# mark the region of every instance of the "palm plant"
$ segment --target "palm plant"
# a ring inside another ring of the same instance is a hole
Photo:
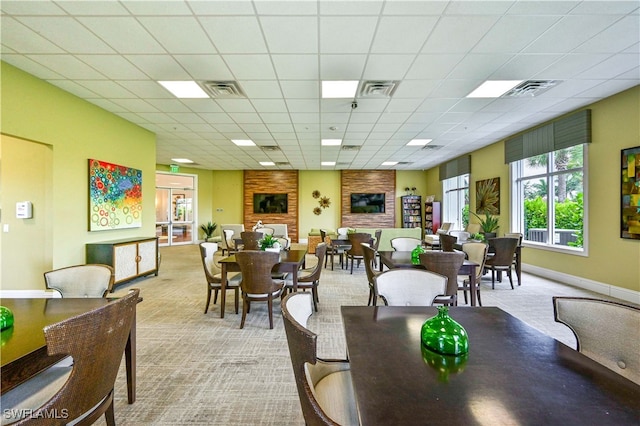
[[[203,232],[205,235],[205,241],[208,241],[213,235],[213,234],[217,228],[217,224],[214,222],[209,221],[208,223],[204,224],[201,225],[200,228]]]
[[[487,211],[485,211],[485,217],[483,218],[476,214],[472,212],[472,214],[477,217],[480,223],[480,226],[484,233],[492,233],[496,231],[499,227],[498,220],[498,216],[493,216]]]

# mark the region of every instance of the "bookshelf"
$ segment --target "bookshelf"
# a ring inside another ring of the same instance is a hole
[[[402,215],[403,219],[402,224],[403,228],[422,228],[422,207],[421,196],[417,195],[410,195],[401,197],[402,207]]]

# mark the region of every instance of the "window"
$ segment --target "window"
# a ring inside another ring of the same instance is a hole
[[[465,174],[443,180],[443,191],[444,195],[443,206],[443,222],[452,222],[452,230],[464,230],[469,222],[469,174]]]
[[[524,240],[532,244],[582,252],[586,246],[584,223],[584,205],[586,201],[586,193],[584,185],[584,167],[587,149],[587,144],[581,144],[543,154],[533,156],[511,163],[512,183],[512,215],[513,231],[523,233]]]

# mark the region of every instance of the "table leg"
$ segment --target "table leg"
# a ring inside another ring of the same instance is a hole
[[[516,250],[516,271],[519,287],[521,284],[521,252],[520,250]]]
[[[220,310],[220,318],[224,318],[225,307],[226,299],[226,295],[227,273],[227,266],[225,262],[220,262],[221,270],[221,294],[220,301],[221,305]]]
[[[133,404],[136,399],[136,315],[134,311],[134,315],[132,324],[125,349],[126,376],[127,378],[128,404]]]

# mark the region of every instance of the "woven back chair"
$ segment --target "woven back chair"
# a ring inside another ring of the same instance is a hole
[[[326,255],[327,247],[327,243],[321,243],[316,246],[315,254],[317,261],[316,265],[312,269],[298,271],[297,285],[298,289],[311,289],[314,309],[317,313],[317,304],[319,301],[318,292],[318,288],[324,260]],[[293,287],[293,281],[288,279],[285,283],[285,289],[289,292],[291,292]]]
[[[376,254],[376,250],[375,250],[367,244],[362,244],[362,248],[363,252],[365,268],[366,273],[369,287],[369,291],[368,306],[372,305],[375,306],[377,305],[377,296],[375,293],[375,279],[380,273],[375,270]]]
[[[478,304],[482,307],[480,291],[480,287],[481,279],[483,275],[485,262],[488,249],[488,245],[482,242],[468,242],[462,245],[463,252],[466,254],[468,260],[478,264],[479,265],[476,269],[476,275],[475,282]],[[475,290],[470,288],[470,281],[468,277],[466,277],[458,288],[458,290],[462,290],[464,296],[465,304],[468,303],[467,291],[473,291]]]
[[[264,236],[265,234],[261,232],[255,231],[245,231],[241,233],[243,245],[243,250],[259,250],[260,247],[259,242]]]
[[[565,297],[553,297],[555,321],[565,324],[571,329],[576,338],[578,351],[608,368],[640,385],[640,308],[633,306],[605,300],[589,298]]]
[[[291,360],[304,419],[307,426],[334,425],[359,425],[358,418],[348,360],[324,360],[317,357],[317,335],[306,328],[307,320],[312,313],[311,294],[299,292],[290,294],[283,299],[282,306],[282,312]]]
[[[240,285],[242,293],[243,303],[243,309],[240,329],[244,327],[246,316],[250,309],[250,303],[253,301],[266,301],[268,304],[268,309],[270,329],[273,329],[273,299],[281,296],[284,284],[284,282],[279,280],[277,281],[272,278],[272,269],[279,261],[280,257],[279,253],[254,250],[239,251],[236,255],[236,260],[241,270],[242,278]]]
[[[439,236],[439,237],[441,248],[442,251],[447,252],[453,252],[455,251],[454,246],[456,244],[457,240],[457,236],[448,234],[443,234]]]
[[[200,244],[200,252],[207,285],[207,298],[204,313],[206,314],[210,305],[211,293],[214,292],[214,304],[217,303],[218,292],[221,290],[222,276],[219,261],[222,256],[218,255],[215,243],[204,242]],[[239,285],[241,278],[240,273],[227,273],[227,283],[225,287],[226,290],[234,290],[236,315],[238,313],[239,297]]]
[[[443,275],[421,269],[407,268],[396,268],[384,272],[378,275],[375,280],[376,290],[376,295],[382,298],[387,306],[431,306],[437,296],[441,296],[445,294],[448,278]]]
[[[495,288],[495,276],[496,272],[506,272],[509,278],[511,288],[514,289],[512,277],[512,268],[516,249],[518,245],[518,238],[502,237],[500,238],[490,238],[488,241],[490,252],[493,252],[493,255],[488,257],[485,263],[487,269],[490,269],[492,273],[492,288]]]
[[[79,418],[78,425],[91,425],[104,414],[108,426],[115,425],[113,397],[114,386],[134,317],[139,294],[139,290],[135,289],[123,297],[93,310],[45,327],[44,331],[48,356],[69,355],[73,358],[73,365],[69,366],[56,365],[47,369],[20,385],[3,394],[0,400],[4,413],[3,421],[18,420],[14,425],[49,424],[67,424]],[[65,416],[64,421],[55,422],[47,416],[47,412]],[[11,413],[15,416],[27,416],[23,418],[6,419],[6,413]]]
[[[458,272],[465,259],[464,253],[460,252],[427,251],[419,255],[420,263],[428,270],[448,277],[446,295],[449,300],[438,299],[448,304],[457,305],[457,297],[458,285],[457,280]]]
[[[76,265],[45,272],[44,277],[46,288],[58,291],[62,297],[75,298],[84,298],[88,297],[97,298],[104,297],[112,290],[114,282],[114,271],[112,267],[108,265],[96,264],[86,264],[82,265]]]
[[[371,234],[367,233],[351,233],[347,235],[352,247],[346,251],[347,262],[350,258],[351,262],[351,274],[353,274],[353,269],[355,261],[357,260],[359,265],[361,260],[365,259],[364,258],[361,244],[364,243],[370,244],[371,240]]]

